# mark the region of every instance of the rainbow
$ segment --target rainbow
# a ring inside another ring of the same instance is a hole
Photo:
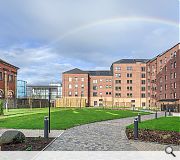
[[[130,16],[132,17],[115,17],[108,19],[104,19],[96,21],[95,21],[91,23],[86,24],[71,30],[59,36],[60,37],[49,44],[51,44],[55,43],[59,41],[61,41],[66,38],[84,30],[94,27],[102,25],[112,24],[114,23],[131,22],[131,23],[134,22],[141,22],[152,23],[168,25],[174,27],[178,27],[179,29],[180,25],[180,24],[175,21],[173,21],[165,19],[150,17],[134,17]]]

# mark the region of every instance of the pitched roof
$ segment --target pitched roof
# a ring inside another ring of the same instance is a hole
[[[62,73],[65,74],[89,74],[85,71],[81,70],[77,68],[75,68],[73,69]]]
[[[0,63],[2,63],[12,67],[16,69],[20,69],[19,68],[5,61],[1,59],[0,58]]]
[[[138,62],[145,63],[150,59],[122,59],[120,60],[112,63],[115,64],[128,63],[134,63]]]
[[[88,71],[89,75],[94,76],[112,76],[112,72],[108,70],[103,70],[101,71]]]
[[[77,68],[70,70],[62,73],[65,74],[88,74],[92,76],[112,76],[112,72],[109,70],[94,71],[84,71]]]

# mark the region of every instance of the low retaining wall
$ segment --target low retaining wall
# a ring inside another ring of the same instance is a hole
[[[141,141],[151,142],[155,142],[163,144],[171,144],[180,145],[180,132],[168,131],[156,131],[145,129],[139,129],[139,138],[137,138]],[[126,128],[126,134],[129,140],[130,139],[134,139],[134,134],[133,129]]]

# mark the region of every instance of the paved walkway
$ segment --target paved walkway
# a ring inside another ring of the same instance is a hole
[[[44,130],[37,130],[23,129],[0,129],[0,137],[5,131],[10,130],[17,130],[22,132],[27,137],[44,137]],[[65,131],[62,130],[51,130],[50,135],[49,133],[49,137],[57,137]]]
[[[152,143],[139,142],[129,141],[126,136],[125,131],[126,126],[133,123],[134,118],[132,116],[131,118],[127,118],[114,120],[99,122],[83,125],[72,128],[67,130],[50,145],[46,150],[49,151],[134,151],[138,150],[145,151],[149,150],[150,151],[160,150],[164,150],[165,145],[163,145]],[[142,117],[142,120],[146,120],[154,118],[154,114],[150,115],[146,115]],[[158,113],[158,116],[162,116],[165,114],[163,113]],[[180,149],[176,146],[175,145],[174,150],[178,150]]]

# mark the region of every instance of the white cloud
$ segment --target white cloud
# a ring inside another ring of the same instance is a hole
[[[29,1],[19,0],[7,0],[5,1],[0,1],[0,57],[19,67],[19,78],[30,81],[28,83],[48,83],[54,80],[58,81],[63,71],[76,67],[83,69],[94,69],[109,68],[112,62],[122,58],[150,58],[172,46],[179,41],[179,28],[173,26],[172,22],[178,22],[178,1],[172,0],[170,4],[168,0],[134,0],[82,0],[33,0]],[[112,19],[116,17],[133,17],[149,17],[150,21],[144,21],[140,20],[134,21],[128,19],[128,21],[119,21],[112,23],[98,23],[99,21]]]

